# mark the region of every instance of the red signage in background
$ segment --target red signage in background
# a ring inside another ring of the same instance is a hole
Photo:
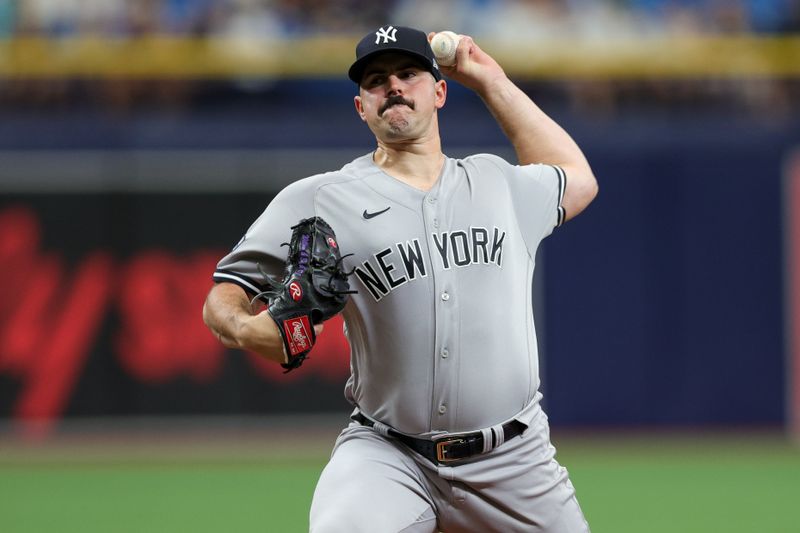
[[[211,285],[211,274],[223,251],[201,250],[179,255],[163,250],[144,250],[123,261],[102,250],[90,252],[73,264],[67,264],[61,252],[41,249],[42,227],[34,211],[23,205],[0,210],[0,374],[10,377],[20,385],[10,413],[16,419],[43,422],[45,428],[63,414],[89,356],[96,344],[110,312],[118,315],[117,330],[112,332],[111,355],[133,380],[150,385],[164,384],[186,376],[199,386],[211,384],[220,377],[227,352],[202,323],[202,304]],[[342,332],[342,319],[338,316],[328,322],[308,360],[300,370],[285,374],[280,366],[253,354],[248,355],[254,374],[275,383],[286,384],[312,377],[342,384],[349,372],[349,348]]]
[[[220,253],[200,252],[188,257],[177,257],[163,251],[146,251],[136,256],[120,267],[119,276],[120,285],[117,296],[121,327],[115,338],[115,351],[124,367],[131,375],[144,382],[156,384],[165,382],[187,374],[197,383],[208,383],[218,376],[223,360],[225,350],[204,325],[201,319],[201,310],[205,296],[210,286],[209,274],[213,272]]]
[[[22,387],[13,410],[14,416],[25,419],[46,420],[59,415],[67,401],[91,347],[108,303],[112,280],[112,261],[108,254],[101,252],[91,253],[77,265],[69,268],[57,253],[44,253],[39,250],[40,226],[33,213],[21,207],[0,212],[0,263],[3,267],[0,283],[0,372],[11,374],[21,381]]]

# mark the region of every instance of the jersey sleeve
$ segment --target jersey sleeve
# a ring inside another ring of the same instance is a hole
[[[479,158],[489,165],[483,169],[494,174],[498,172],[506,182],[511,203],[524,239],[530,253],[534,255],[541,240],[551,234],[554,228],[563,224],[566,214],[562,204],[567,182],[566,174],[560,167],[546,164],[513,165],[501,158],[493,155],[483,154]]]
[[[562,204],[563,199],[566,188],[567,178],[565,172],[558,166],[543,164],[531,164],[533,165],[513,166],[509,179],[515,212],[528,241],[537,243],[552,233],[553,229],[562,225],[566,214]]]
[[[213,276],[215,283],[228,282],[235,283],[254,296],[265,289],[265,275],[282,277],[288,248],[280,246],[290,240],[293,226],[302,219],[314,216],[314,188],[301,181],[289,186],[279,193],[249,228],[233,250],[220,260]]]

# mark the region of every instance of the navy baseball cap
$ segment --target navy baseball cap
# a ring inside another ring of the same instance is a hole
[[[399,26],[384,26],[375,31],[368,34],[359,42],[356,48],[356,60],[349,69],[348,74],[349,78],[359,85],[367,63],[379,54],[387,52],[399,52],[412,56],[420,61],[434,77],[437,81],[442,79],[439,68],[425,33],[416,29]]]

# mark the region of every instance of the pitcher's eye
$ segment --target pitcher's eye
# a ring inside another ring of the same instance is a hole
[[[365,80],[364,83],[365,86],[372,87],[382,84],[385,80],[385,76],[381,75],[368,75]]]

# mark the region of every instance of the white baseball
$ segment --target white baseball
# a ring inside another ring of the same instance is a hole
[[[456,62],[456,50],[458,46],[460,38],[457,34],[451,31],[443,31],[435,34],[432,39],[430,44],[435,57],[438,63],[443,66],[453,66]]]

